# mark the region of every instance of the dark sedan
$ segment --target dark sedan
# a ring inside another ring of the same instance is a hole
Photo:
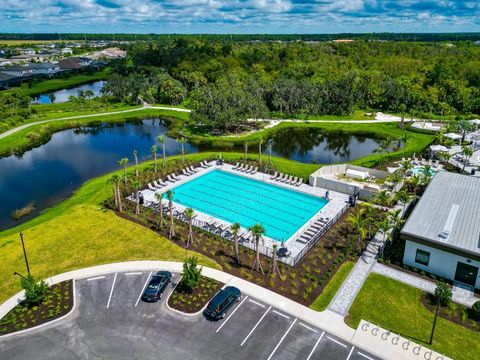
[[[225,317],[228,310],[233,304],[241,299],[241,293],[239,289],[231,286],[227,286],[219,291],[212,299],[207,306],[203,314],[208,318],[215,320],[223,319]]]
[[[152,277],[147,287],[146,287],[142,296],[142,300],[148,302],[155,302],[159,300],[162,294],[165,290],[167,286],[171,281],[172,275],[169,271],[160,271],[153,275]]]

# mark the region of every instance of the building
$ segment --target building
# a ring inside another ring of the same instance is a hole
[[[471,287],[480,288],[480,178],[440,171],[433,178],[401,231],[401,235],[406,241],[403,263],[407,265]]]
[[[64,55],[69,55],[73,54],[73,50],[71,48],[67,47],[66,47],[62,49],[61,52]]]
[[[66,70],[79,69],[83,67],[88,66],[92,63],[92,60],[88,58],[82,57],[70,57],[72,58],[68,58],[60,60],[59,63],[60,68]]]
[[[58,63],[28,63],[28,64],[21,66],[20,65],[7,67],[0,69],[2,73],[18,77],[30,76],[41,75],[49,75],[54,74],[60,71],[60,67],[59,67]]]

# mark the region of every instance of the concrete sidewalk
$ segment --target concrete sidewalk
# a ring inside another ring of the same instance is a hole
[[[355,335],[358,332],[346,325],[342,315],[329,310],[318,312],[274,292],[237,277],[218,270],[203,266],[203,275],[232,286],[236,286],[245,294],[253,296],[294,316],[301,320],[311,323],[349,342],[359,348],[386,359],[418,359],[415,354],[406,355],[405,351],[400,351],[395,345],[378,347],[375,342],[368,337]],[[182,272],[183,263],[166,261],[132,261],[127,262],[108,264],[72,271],[57,275],[47,279],[48,283],[53,284],[72,279],[81,279],[123,271],[141,271],[155,269],[167,270],[173,272]],[[0,319],[23,300],[24,295],[23,291],[12,297],[0,306]]]

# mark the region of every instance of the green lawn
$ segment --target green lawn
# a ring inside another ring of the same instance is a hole
[[[420,301],[421,291],[418,289],[389,278],[373,273],[368,277],[350,310],[347,323],[356,329],[361,319],[372,322],[430,348],[428,342],[432,326],[434,314],[424,307]],[[477,360],[480,353],[480,333],[473,331],[442,318],[438,319],[433,346],[434,350],[456,359],[469,360]]]
[[[331,279],[326,286],[323,291],[315,300],[310,306],[311,309],[318,311],[322,311],[326,309],[345,280],[350,273],[355,264],[354,262],[350,261],[346,261],[338,270]]]
[[[359,120],[374,120],[375,118],[372,111],[354,110],[351,114],[347,115],[310,115],[306,116],[301,114],[287,115],[289,114],[282,114],[277,112],[273,112],[270,114],[270,118],[277,119],[296,119],[313,121],[320,120],[334,120],[338,121]],[[373,115],[366,115],[366,113],[370,113]]]
[[[66,78],[55,78],[39,82],[29,87],[26,85],[22,85],[22,89],[27,95],[32,96],[41,94],[47,92],[51,92],[84,84],[95,81],[100,80],[108,79],[111,72],[111,69],[107,67],[101,71],[90,75],[76,75]]]

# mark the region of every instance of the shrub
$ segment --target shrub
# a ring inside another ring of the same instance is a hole
[[[32,275],[28,275],[26,278],[22,278],[21,283],[22,288],[25,290],[25,303],[29,306],[34,306],[40,304],[45,298],[47,294],[49,286],[44,280],[38,282]]]
[[[480,321],[480,300],[478,301],[477,301],[473,304],[471,309],[474,317],[476,320]]]
[[[183,277],[182,281],[186,287],[192,290],[196,288],[200,282],[202,269],[201,267],[198,267],[198,258],[194,257],[190,257],[184,260],[183,267]]]

